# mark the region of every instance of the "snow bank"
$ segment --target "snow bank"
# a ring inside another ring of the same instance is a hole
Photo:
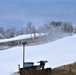
[[[35,34],[27,34],[25,35],[20,35],[13,38],[3,39],[0,40],[0,43],[12,41],[14,41],[18,40],[31,38],[31,35],[33,39],[34,35]],[[39,37],[40,36],[37,32],[36,35],[36,37]],[[41,33],[41,37],[42,36],[45,34]]]

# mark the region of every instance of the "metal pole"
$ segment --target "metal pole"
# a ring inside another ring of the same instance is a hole
[[[25,44],[23,44],[23,68],[24,68],[25,56]]]
[[[26,42],[22,42],[23,46],[23,68],[24,68],[25,56],[25,44],[29,44]]]

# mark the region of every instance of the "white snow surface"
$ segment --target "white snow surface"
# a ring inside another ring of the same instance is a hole
[[[20,35],[13,38],[3,39],[0,40],[0,43],[9,42],[10,41],[14,41],[18,40],[31,38],[31,35],[33,39],[34,35],[35,34],[25,34],[27,35],[23,34],[25,35]],[[36,32],[36,37],[39,37],[41,35],[41,36],[45,34],[41,33],[40,35],[37,33]]]
[[[62,65],[71,63],[76,61],[76,35],[71,36],[67,37],[66,37],[53,42],[51,42],[44,44],[40,45],[30,46],[25,47],[26,51],[25,52],[25,61],[28,62],[35,62],[34,64],[36,65],[37,63],[38,65],[37,61],[43,60],[47,60],[48,62],[46,65],[46,67],[50,67],[52,68],[57,67]],[[11,73],[16,72],[18,68],[18,64],[20,64],[22,68],[22,53],[23,47],[21,46],[22,47],[18,47],[20,46],[9,49],[1,51],[0,52],[0,75],[11,75]]]

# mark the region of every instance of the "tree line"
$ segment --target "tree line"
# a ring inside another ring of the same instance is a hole
[[[32,25],[32,22],[30,22],[24,27],[20,29],[18,29],[14,27],[5,29],[2,27],[0,27],[0,32],[4,37],[9,38],[13,37],[24,34],[34,34],[34,36],[36,36],[35,33],[40,33],[38,34],[42,33],[46,34],[49,33],[47,34],[51,36],[55,34],[60,34],[61,32],[72,33],[76,33],[76,27],[71,24],[72,23],[67,22],[63,22],[59,21],[60,22],[53,21],[51,22],[47,23],[49,24],[44,24],[40,26],[36,27],[35,25]]]

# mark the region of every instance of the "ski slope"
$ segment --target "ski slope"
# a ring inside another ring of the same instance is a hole
[[[46,67],[53,67],[51,68],[57,67],[62,65],[71,63],[76,61],[76,35],[71,36],[67,37],[66,37],[62,39],[60,39],[56,41],[45,44],[33,46],[28,46],[24,49],[26,49],[25,54],[25,60],[26,62],[29,61],[27,62],[31,61],[36,63],[34,64],[38,64],[37,61],[42,60],[47,60],[48,62],[46,65]],[[2,51],[0,51],[0,75],[11,75],[11,73],[16,72],[18,68],[18,64],[20,64],[22,68],[22,49],[24,48],[20,47],[16,47]]]

